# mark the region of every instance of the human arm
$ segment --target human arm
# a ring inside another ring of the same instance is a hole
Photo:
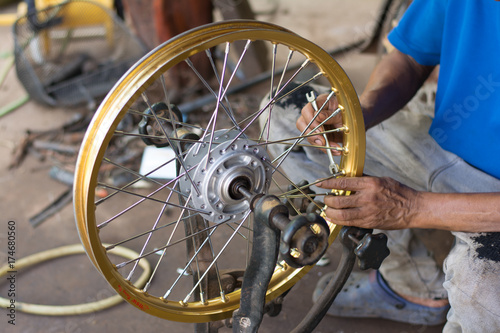
[[[388,118],[403,107],[415,94],[433,70],[434,66],[424,66],[419,64],[411,57],[395,49],[391,52],[382,58],[373,71],[371,75],[364,91],[360,97],[360,101],[366,129],[368,129]],[[297,127],[301,132],[309,125],[310,130],[316,127],[326,119],[338,106],[336,99],[331,99],[322,112],[314,119],[316,113],[309,102],[302,110],[301,115],[297,121]],[[338,115],[323,124],[326,129],[336,128],[342,126],[342,119]],[[324,145],[324,140],[322,135],[308,137],[308,141],[314,144]],[[321,95],[317,99],[318,105],[322,106],[326,99],[326,95]],[[339,139],[332,136],[329,140],[333,144]]]
[[[403,53],[395,49],[381,59],[373,71],[363,92],[360,97],[360,102],[363,113],[366,130],[388,118],[406,105],[413,97],[429,76],[433,70],[435,66],[425,66],[418,63],[410,56]]]
[[[416,191],[390,178],[364,177],[351,178],[347,177],[327,180],[315,185],[323,188],[353,191],[350,196],[325,196],[325,203],[328,207],[325,211],[327,218],[333,222],[342,225],[381,229],[425,228],[469,232],[487,232],[500,231],[500,193],[437,193]]]

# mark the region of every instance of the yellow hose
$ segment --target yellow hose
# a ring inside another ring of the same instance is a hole
[[[16,301],[16,310],[31,314],[55,316],[76,315],[90,313],[105,309],[115,305],[123,300],[119,294],[99,301],[75,305],[66,305],[62,306],[54,305],[45,305],[25,303]],[[45,261],[64,256],[85,253],[84,247],[80,244],[74,244],[45,251],[17,260],[15,264],[15,270],[18,271],[22,269]],[[151,274],[151,268],[147,260],[140,260],[139,264],[144,271],[134,284],[140,288],[146,283]],[[116,255],[129,259],[133,259],[138,258],[139,254],[125,247],[117,246],[110,252]],[[13,269],[7,264],[0,268],[0,279]],[[5,308],[10,305],[10,300],[0,297],[0,307]]]

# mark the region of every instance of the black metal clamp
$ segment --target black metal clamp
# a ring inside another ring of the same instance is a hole
[[[279,255],[292,267],[301,267],[314,264],[324,255],[328,246],[329,228],[324,219],[318,215],[312,214],[300,215],[291,220],[288,217],[288,209],[277,197],[270,195],[261,195],[253,196],[245,189],[241,189],[241,193],[249,199],[251,208],[254,212],[255,220],[253,239],[253,243],[260,245],[253,247],[249,264],[244,275],[241,293],[240,308],[233,313],[233,333],[244,333],[257,332],[265,312],[265,295]],[[387,246],[387,236],[383,234],[372,235],[372,229],[364,229],[353,227],[343,227],[340,236],[343,246],[343,254],[334,278],[328,285],[320,298],[293,332],[311,332],[322,319],[345,283],[351,272],[357,256],[361,269],[378,269],[383,261],[389,254]]]
[[[250,197],[251,207],[254,212],[255,219],[253,244],[260,244],[253,247],[250,261],[245,273],[241,290],[241,297],[240,308],[233,315],[233,332],[243,333],[250,332],[256,332],[261,323],[265,307],[265,295],[278,258],[278,252],[282,255],[284,260],[291,266],[296,267],[313,264],[322,257],[328,246],[329,229],[327,224],[321,217],[310,214],[306,216],[298,216],[291,221],[288,217],[288,208],[276,197],[271,195]],[[243,189],[242,194],[250,196],[248,192]],[[280,246],[280,233],[282,235]]]

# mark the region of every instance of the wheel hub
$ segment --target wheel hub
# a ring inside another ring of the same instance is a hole
[[[239,132],[235,131],[220,130],[215,133],[212,147],[208,144],[194,145],[187,154],[184,161],[192,181],[186,176],[180,180],[181,191],[188,196],[192,196],[190,206],[208,212],[201,215],[208,220],[217,223],[225,222],[230,219],[241,219],[246,211],[250,208],[248,200],[239,192],[238,188],[243,187],[251,193],[263,193],[268,191],[272,174],[268,164],[269,157],[266,151],[251,140],[244,138],[234,139]]]

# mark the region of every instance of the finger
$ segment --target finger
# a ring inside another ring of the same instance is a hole
[[[310,134],[308,133],[319,124],[313,124],[309,126],[310,120],[306,119],[308,118],[301,115],[297,121],[296,125],[301,133]],[[322,135],[315,135],[307,137],[308,142],[315,145],[323,145],[326,143],[325,142]],[[317,128],[316,132],[320,132],[322,130]]]
[[[319,108],[318,111],[314,109],[311,103],[306,104],[301,111],[301,115],[303,116],[307,123],[311,122],[310,129],[314,128],[321,125],[334,125],[338,123],[338,119],[335,117],[329,117],[338,109],[338,102],[334,99],[330,99],[325,105],[326,99],[326,95],[321,95],[316,101]]]
[[[355,195],[345,196],[338,196],[330,195],[325,197],[324,202],[326,206],[335,209],[343,209],[354,208],[359,207],[358,201],[356,196]]]
[[[317,119],[319,123],[323,123],[327,125],[335,125],[338,121],[337,117],[331,117],[332,113],[334,113],[338,108],[338,101],[334,97],[327,100],[328,95],[324,94],[318,97],[316,101],[319,109],[319,113]]]
[[[352,191],[357,191],[367,188],[370,177],[342,177],[340,178],[333,178],[322,181],[314,185],[322,188],[335,189],[339,190]]]
[[[327,101],[328,97],[329,94],[322,94],[318,96],[316,100],[319,108],[321,109],[323,106],[323,109],[328,110],[326,109],[332,110],[332,111],[337,109],[339,104],[336,98],[337,97],[330,98],[327,105],[325,105],[323,104]]]
[[[325,212],[327,219],[333,223],[348,226],[356,225],[357,226],[363,225],[364,220],[361,215],[361,211],[357,208],[345,209],[336,209],[328,207],[324,212]]]
[[[319,126],[320,122],[318,120],[317,113],[314,109],[311,103],[308,103],[302,108],[301,112],[301,116],[303,119],[305,124],[304,129],[307,127],[309,131],[313,129],[318,126]]]

